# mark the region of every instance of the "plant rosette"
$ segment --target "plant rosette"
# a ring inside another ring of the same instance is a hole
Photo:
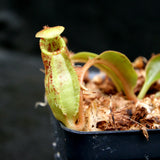
[[[66,144],[65,153],[69,159],[90,159],[94,160],[99,159],[127,159],[156,158],[160,158],[159,152],[155,148],[160,148],[160,143],[158,143],[158,139],[160,139],[160,111],[160,54],[155,55],[148,61],[143,57],[138,57],[132,64],[130,61],[125,55],[119,52],[110,50],[99,54],[88,52],[79,52],[75,54],[68,50],[65,39],[61,37],[61,33],[65,30],[63,26],[49,27],[44,26],[44,29],[37,33],[35,37],[40,38],[40,44],[41,54],[45,70],[45,82],[44,80],[46,101],[49,105],[55,118],[60,122],[61,122],[59,127],[62,134],[58,134],[57,136],[62,135],[61,140]],[[101,71],[91,79],[89,76],[89,69],[93,66],[97,68]],[[83,66],[75,65],[78,63],[83,63]],[[141,130],[143,134],[140,134]]]

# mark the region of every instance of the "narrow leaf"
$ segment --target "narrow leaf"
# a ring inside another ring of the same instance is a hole
[[[145,82],[138,96],[139,99],[145,98],[144,97],[151,85],[159,79],[160,79],[160,54],[156,54],[158,55],[152,57],[149,61],[147,65],[145,70],[146,74]]]
[[[116,87],[117,87],[118,91],[124,91],[124,92],[129,99],[136,100],[133,90],[136,84],[137,80],[137,75],[133,68],[131,63],[127,57],[123,54],[119,52],[113,51],[106,51],[99,55],[98,55],[88,52],[81,52],[77,54],[73,55],[72,60],[78,62],[78,61],[83,62],[85,62],[91,57],[95,59],[94,66],[106,72],[108,75],[112,80]]]
[[[119,92],[123,90],[122,84],[121,83],[118,77],[117,76],[110,68],[103,64],[94,64],[95,68],[96,67],[102,71],[104,71],[112,80],[114,84]],[[76,54],[72,55],[71,60],[74,62],[80,62],[85,63],[90,59],[96,58],[98,55],[94,53],[90,52],[79,52]]]

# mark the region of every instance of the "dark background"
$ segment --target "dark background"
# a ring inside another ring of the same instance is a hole
[[[160,2],[155,0],[136,0],[132,1],[124,0],[119,1],[117,0],[83,0],[79,1],[67,0],[28,0],[1,0],[0,9],[0,46],[9,49],[18,50],[32,54],[33,53],[39,54],[38,40],[35,40],[34,36],[37,31],[41,30],[44,25],[53,26],[58,25],[62,25],[66,28],[63,35],[67,37],[69,41],[69,48],[75,52],[84,51],[84,50],[98,53],[110,49],[119,51],[125,53],[132,61],[137,55],[150,56],[152,52],[159,53],[160,35]]]
[[[136,0],[132,1],[126,0],[80,0],[82,1],[60,0],[1,0],[0,3],[0,92],[0,159],[7,160],[22,159],[24,160],[37,159],[41,160],[46,159],[53,159],[54,151],[52,148],[52,127],[50,121],[50,111],[48,107],[35,109],[34,105],[36,101],[43,101],[44,92],[43,81],[44,75],[38,70],[43,67],[38,44],[39,40],[34,37],[36,32],[42,29],[43,25],[53,26],[62,25],[66,28],[62,35],[67,37],[69,42],[69,49],[75,52],[82,51],[87,51],[94,52],[99,54],[105,50],[114,50],[119,51],[127,55],[132,62],[139,55],[149,58],[151,54],[160,52],[160,1],[152,0]]]

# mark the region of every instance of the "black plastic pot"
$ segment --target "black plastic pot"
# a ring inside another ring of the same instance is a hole
[[[54,156],[55,160],[116,160],[143,159],[147,160],[154,159],[160,159],[160,130],[148,130],[149,136],[149,140],[146,139],[141,131],[113,131],[83,132],[75,131],[71,130],[56,122],[54,122],[54,137],[55,141],[53,143],[54,150],[55,154]]]

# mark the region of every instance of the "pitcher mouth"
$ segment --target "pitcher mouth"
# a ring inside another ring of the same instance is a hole
[[[43,53],[49,55],[57,55],[61,53],[65,50],[66,45],[65,42],[62,37],[58,36],[56,37],[51,39],[47,39],[41,38],[40,41],[40,47]]]

